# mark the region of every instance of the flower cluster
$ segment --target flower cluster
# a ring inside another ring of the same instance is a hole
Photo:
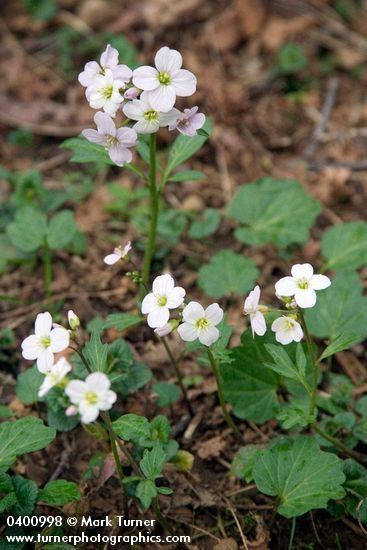
[[[273,321],[271,328],[275,333],[276,340],[283,345],[287,345],[293,341],[298,342],[303,338],[303,331],[300,321],[300,310],[312,307],[316,304],[317,297],[316,290],[321,290],[330,286],[331,282],[327,276],[314,273],[313,268],[309,263],[294,265],[291,270],[291,276],[284,277],[275,284],[275,288],[276,296],[281,299],[288,311],[283,315]],[[244,305],[244,313],[250,317],[252,333],[262,336],[266,333],[266,323],[264,315],[268,310],[268,308],[259,304],[260,298],[260,287],[256,286],[246,299]]]
[[[193,301],[184,306],[185,290],[180,287],[175,287],[174,280],[170,274],[157,276],[153,283],[152,291],[145,296],[142,305],[142,313],[147,315],[148,325],[153,328],[158,336],[163,337],[169,334],[176,329],[181,338],[185,341],[193,341],[197,339],[204,345],[209,346],[216,342],[220,335],[217,325],[223,320],[223,311],[216,302],[205,309],[198,303]],[[311,264],[297,264],[292,267],[291,276],[280,279],[275,286],[276,295],[284,304],[286,310],[275,310],[284,313],[273,321],[271,328],[278,342],[285,345],[293,341],[298,342],[303,338],[303,330],[300,322],[300,313],[302,309],[315,306],[316,300],[316,290],[326,289],[331,283],[330,279],[323,275],[314,275]],[[263,336],[267,330],[265,314],[272,310],[265,306],[260,304],[260,287],[256,285],[244,302],[244,313],[249,316],[253,335]],[[170,319],[170,310],[180,308],[179,319]]]
[[[47,312],[38,314],[35,323],[34,333],[23,340],[21,345],[23,358],[30,360],[36,360],[37,368],[45,376],[38,392],[39,397],[43,397],[54,387],[62,388],[72,404],[66,411],[67,415],[81,414],[82,423],[89,423],[95,421],[101,411],[109,410],[117,398],[116,393],[110,390],[110,381],[104,373],[92,373],[84,381],[68,379],[68,375],[72,370],[72,366],[63,356],[55,362],[55,354],[65,351],[69,346],[70,340],[75,338],[75,331],[80,327],[80,321],[73,311],[69,310],[68,314],[69,330],[53,322],[51,314]]]
[[[205,123],[205,115],[198,112],[198,106],[180,112],[174,105],[177,97],[188,97],[196,92],[196,75],[182,67],[182,56],[178,51],[165,47],[160,48],[154,57],[155,66],[143,66],[133,70],[123,64],[119,64],[118,51],[108,44],[100,59],[100,63],[93,61],[87,63],[78,78],[81,85],[86,88],[85,94],[90,106],[100,111],[93,117],[97,129],[86,129],[82,133],[87,140],[102,146],[108,151],[111,160],[120,167],[132,160],[131,148],[137,144],[137,134],[147,134],[156,133],[160,127],[168,127],[169,131],[176,130],[192,138]],[[128,117],[120,125],[116,125],[114,119],[119,112]]]

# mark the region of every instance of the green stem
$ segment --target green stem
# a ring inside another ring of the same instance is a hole
[[[295,515],[292,519],[292,521],[290,537],[288,548],[288,550],[292,550],[294,537],[295,533],[296,525],[296,517]]]
[[[227,410],[223,392],[221,379],[219,370],[218,365],[210,348],[208,346],[207,351],[209,360],[216,380],[219,400],[222,409],[223,415],[228,425],[234,433],[239,440],[243,443],[244,442],[243,437],[229,414]]]
[[[126,168],[137,175],[145,181],[149,181],[149,179],[147,175],[143,173],[140,169],[133,164],[131,163],[126,163],[124,167]]]
[[[178,381],[180,387],[189,413],[192,418],[194,416],[194,412],[189,399],[187,393],[186,389],[184,385],[182,375],[177,361],[176,360],[168,343],[168,340],[164,336],[160,338],[162,341],[168,356],[175,371]]]
[[[299,308],[299,314],[302,326],[306,341],[308,352],[311,360],[312,366],[312,387],[310,395],[310,407],[309,412],[312,417],[315,413],[316,396],[318,383],[318,363],[317,358],[314,352],[312,338],[309,332],[304,316],[303,311]]]
[[[51,256],[51,252],[48,244],[47,239],[45,239],[44,244],[44,277],[45,291],[46,299],[50,301],[51,295],[52,272]]]
[[[150,201],[150,226],[147,247],[146,245],[142,274],[142,278],[141,295],[144,291],[144,285],[149,286],[151,264],[155,248],[157,229],[159,206],[159,194],[157,186],[156,161],[156,134],[151,134],[150,139],[150,170],[149,179]]]
[[[109,414],[106,412],[101,412],[101,415],[106,424],[109,436],[110,443],[113,456],[115,462],[116,468],[120,481],[122,489],[123,501],[123,507],[125,516],[128,517],[129,512],[128,505],[128,499],[125,487],[123,481],[125,477],[123,471],[118,453],[116,442],[116,436],[114,432],[111,420]]]
[[[316,424],[312,424],[311,427],[318,434],[328,441],[333,444],[333,446],[343,452],[348,456],[360,462],[367,462],[367,457],[347,447],[337,439],[332,436],[320,428]]]

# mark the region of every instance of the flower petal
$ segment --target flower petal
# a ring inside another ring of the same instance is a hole
[[[45,347],[37,358],[37,366],[38,370],[42,373],[45,373],[49,371],[52,367],[54,363],[54,355],[50,347],[46,348]]]
[[[110,148],[108,152],[111,159],[115,164],[119,166],[123,166],[125,163],[129,163],[132,159],[132,155],[131,151],[122,145],[115,145]]]
[[[255,312],[257,313],[251,315],[250,318],[251,326],[253,335],[255,334],[254,333],[260,336],[263,336],[266,332],[266,324],[264,315],[259,311]]]
[[[144,111],[142,103],[140,100],[135,99],[127,103],[123,106],[123,111],[126,117],[132,120],[136,120],[136,121],[140,120],[144,118]]]
[[[309,282],[310,287],[315,290],[320,290],[328,288],[331,284],[330,280],[327,276],[323,275],[317,274],[312,276]]]
[[[208,346],[212,345],[214,343],[218,340],[220,336],[220,332],[219,331],[216,327],[212,326],[204,330],[199,331],[199,340],[203,345]]]
[[[67,329],[61,328],[54,328],[50,333],[50,338],[51,342],[50,346],[51,352],[58,353],[66,349],[69,345],[70,339],[70,335]]]
[[[296,293],[295,294],[295,300],[298,306],[302,308],[309,308],[314,306],[316,302],[316,295],[315,291],[311,288],[307,288],[309,289],[298,289]]]
[[[94,115],[94,121],[97,127],[98,133],[103,135],[116,136],[116,128],[115,123],[111,117],[107,113],[99,112]]]
[[[154,67],[148,66],[143,66],[138,68],[133,71],[132,79],[134,86],[142,90],[149,90],[147,91],[153,90],[160,85],[158,78],[158,71]]]
[[[124,83],[126,83],[131,79],[132,75],[132,71],[128,66],[124,64],[119,65],[113,69],[113,74],[116,79],[121,81]]]
[[[116,401],[117,399],[117,395],[114,391],[110,390],[106,392],[105,392],[99,404],[99,409],[103,411],[109,410]]]
[[[149,101],[153,109],[157,111],[165,112],[169,112],[173,108],[176,98],[176,93],[175,89],[173,85],[160,85],[153,90],[149,92]]]
[[[81,419],[82,423],[87,424],[94,422],[98,417],[99,415],[99,409],[97,405],[89,405],[91,404],[84,402],[86,401],[82,401],[79,406],[79,412],[81,415]]]
[[[182,340],[191,342],[192,341],[196,340],[198,337],[198,332],[194,325],[190,323],[186,322],[183,322],[177,329],[178,333],[182,339]]]
[[[152,286],[153,293],[156,295],[161,295],[165,296],[167,295],[173,290],[174,286],[174,280],[172,276],[168,274],[164,274],[155,278],[155,279]]]
[[[182,315],[183,315],[183,320],[190,323],[196,323],[197,320],[205,316],[204,308],[198,302],[192,301],[184,308]]]
[[[109,44],[108,44],[105,50],[102,54],[100,60],[101,65],[103,68],[107,68],[112,69],[118,65],[118,59],[119,55],[118,50],[114,48]]]
[[[52,318],[49,312],[44,312],[46,313],[42,313],[38,314],[35,323],[35,334],[38,336],[44,337],[48,337],[50,333],[52,326]]]
[[[292,275],[295,279],[304,279],[308,280],[312,277],[313,273],[313,268],[310,263],[307,263],[303,264],[296,264],[292,267],[291,271]]]
[[[293,278],[293,277],[288,276],[280,279],[275,285],[275,290],[277,295],[282,296],[293,296],[298,289],[296,282]]]
[[[107,375],[101,372],[94,372],[89,374],[85,380],[85,384],[88,391],[94,391],[99,395],[104,392],[110,389],[111,384],[109,379]]]
[[[159,130],[159,125],[158,121],[151,121],[144,119],[140,120],[134,124],[134,129],[137,133],[144,134],[150,134],[155,133]]]
[[[102,146],[106,146],[106,136],[104,135],[99,134],[96,130],[92,129],[86,129],[82,131],[82,135],[89,141],[93,143],[96,143]]]
[[[78,80],[82,86],[87,87],[93,84],[95,77],[99,75],[100,73],[100,68],[99,64],[95,61],[93,61],[86,63],[86,64],[83,71],[79,74],[78,79]]]
[[[293,341],[298,342],[299,342],[302,340],[303,336],[303,331],[301,325],[297,322],[296,322],[291,332]]]
[[[178,307],[183,303],[186,292],[182,287],[176,287],[167,293],[167,302],[166,306],[170,309],[173,309]]]
[[[166,72],[169,74],[180,69],[182,65],[182,56],[177,50],[171,49],[166,46],[159,49],[156,54],[154,60],[155,66],[159,72]]]
[[[214,326],[218,324],[222,321],[224,313],[222,308],[216,303],[213,303],[207,307],[204,314],[206,319],[212,324],[214,325]]]
[[[249,294],[244,303],[244,311],[247,315],[248,314],[255,311],[259,303],[260,297],[260,287],[257,285]]]
[[[43,352],[44,348],[40,341],[40,337],[36,335],[31,335],[26,338],[21,344],[22,348],[22,355],[25,359],[30,360],[34,360]]]
[[[157,299],[154,293],[148,293],[144,298],[142,303],[141,310],[143,314],[147,314],[149,313],[158,307],[159,307],[157,303]]]
[[[190,96],[195,93],[197,84],[197,79],[193,73],[185,69],[181,69],[175,73],[172,77],[172,84],[174,87],[177,96],[184,97]]]
[[[106,256],[105,256],[103,261],[108,265],[112,265],[118,262],[121,258],[121,254],[117,254],[113,253]]]
[[[86,392],[86,385],[84,381],[78,380],[71,380],[67,385],[65,389],[65,392],[68,397],[73,404],[79,404],[80,402],[83,398]]]
[[[134,129],[130,128],[119,128],[117,131],[117,138],[120,144],[127,148],[136,146],[138,137],[136,132]]]
[[[148,315],[147,320],[148,325],[152,328],[158,328],[162,327],[168,322],[169,318],[169,309],[166,307],[159,307],[154,310],[150,311]]]
[[[176,121],[180,114],[179,110],[175,108],[174,108],[169,111],[170,112],[164,113],[160,112],[158,116],[159,118],[159,126],[162,127],[167,126],[172,124]]]

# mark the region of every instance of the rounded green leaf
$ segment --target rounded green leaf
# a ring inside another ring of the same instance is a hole
[[[341,270],[353,270],[363,266],[367,265],[367,223],[363,221],[355,221],[357,222],[343,223],[336,225],[325,232],[322,239],[322,252],[327,261],[325,267],[336,271]]]
[[[46,217],[42,212],[31,206],[26,206],[17,211],[13,222],[7,227],[7,233],[11,241],[16,247],[25,252],[33,252],[40,248],[44,243],[47,232],[47,221]]]
[[[55,215],[50,221],[47,233],[47,238],[48,244],[51,249],[59,250],[65,248],[72,240],[76,234],[77,228],[73,212],[69,210],[63,210]]]

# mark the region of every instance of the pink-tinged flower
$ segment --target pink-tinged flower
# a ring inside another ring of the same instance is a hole
[[[81,85],[85,87],[89,87],[93,84],[96,77],[100,75],[104,75],[107,69],[111,70],[115,79],[127,83],[130,79],[132,75],[132,70],[126,65],[118,63],[118,51],[110,45],[107,45],[106,50],[102,53],[99,64],[95,61],[88,62],[85,66],[83,71],[79,74],[78,79]]]
[[[76,406],[72,405],[70,405],[65,411],[66,416],[67,416],[71,417],[76,415],[78,412],[78,408]]]
[[[128,241],[124,247],[116,247],[113,252],[113,253],[108,255],[104,258],[104,262],[108,265],[112,265],[125,258],[128,254],[132,248],[131,241]]]
[[[301,325],[291,316],[281,316],[272,323],[271,328],[275,333],[275,337],[278,342],[284,345],[287,345],[293,341],[300,342],[303,336],[303,331]]]
[[[301,308],[309,308],[314,306],[316,302],[316,290],[325,289],[331,285],[330,279],[326,276],[319,274],[314,274],[313,268],[310,264],[306,263],[304,264],[297,264],[292,267],[291,272],[292,276],[283,277],[275,285],[275,290],[277,295],[289,297],[294,296],[295,303]]]
[[[188,70],[182,69],[182,55],[177,51],[163,46],[155,55],[155,67],[145,66],[140,67],[134,70],[132,80],[134,85],[139,88],[148,92],[150,102],[154,110],[163,112],[167,112],[171,110],[175,104],[176,96],[181,97],[191,96],[196,90],[196,77]]]
[[[97,127],[97,130],[91,129],[87,129],[82,132],[82,135],[89,141],[101,145],[107,150],[111,160],[118,166],[122,166],[132,160],[132,154],[129,148],[136,146],[137,140],[137,135],[134,129],[122,127],[117,129],[113,120],[107,113],[97,112],[94,117],[94,121]]]
[[[253,338],[255,333],[260,336],[264,335],[266,331],[266,324],[264,314],[263,316],[264,307],[259,306],[260,294],[260,287],[257,285],[249,294],[245,301],[244,305],[244,309],[245,315],[250,315],[250,320]]]
[[[111,70],[107,69],[104,75],[97,75],[90,86],[86,90],[86,97],[91,107],[95,109],[101,109],[108,114],[114,117],[120,105],[124,100],[124,99],[119,90],[125,86],[122,80],[115,79]]]
[[[141,92],[141,90],[140,90],[134,86],[132,86],[125,91],[123,95],[125,100],[132,100],[137,99],[139,95]]]
[[[29,336],[21,343],[22,351],[22,355],[25,359],[32,360],[37,360],[37,367],[40,372],[45,373],[51,369],[54,363],[54,354],[63,351],[69,346],[70,338],[69,331],[62,327],[52,328],[52,318],[49,312],[38,314],[35,323],[35,334]]]
[[[205,122],[205,115],[202,113],[198,113],[198,107],[196,106],[190,109],[184,109],[184,112],[179,113],[178,117],[173,123],[169,125],[169,130],[173,130],[177,129],[181,133],[190,137],[197,135],[197,130],[201,129]]]
[[[147,92],[143,92],[140,97],[141,98],[129,102],[124,105],[123,110],[124,113],[129,119],[137,121],[133,127],[138,133],[149,134],[157,132],[160,127],[168,126],[174,122],[177,118],[179,111],[174,108],[167,112],[159,112],[153,109]]]

